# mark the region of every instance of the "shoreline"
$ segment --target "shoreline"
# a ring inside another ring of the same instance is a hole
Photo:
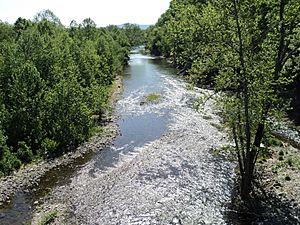
[[[264,158],[258,159],[255,176],[254,189],[250,203],[248,207],[241,205],[238,193],[238,182],[235,180],[235,186],[233,190],[232,201],[229,205],[226,215],[231,223],[239,225],[242,220],[246,224],[284,224],[289,225],[300,224],[300,172],[300,151],[289,143],[281,141],[280,145],[274,146],[270,146],[269,151],[269,155]]]
[[[106,131],[102,133],[92,137],[88,140],[77,147],[75,151],[68,152],[61,156],[50,160],[39,160],[30,164],[26,165],[16,172],[11,175],[0,178],[0,208],[4,207],[10,203],[17,192],[21,191],[25,192],[29,192],[29,189],[34,186],[39,184],[40,180],[47,175],[47,173],[55,169],[59,169],[60,167],[69,166],[75,163],[78,159],[83,159],[87,154],[100,151],[104,148],[111,144],[113,140],[119,133],[119,129],[117,123],[117,117],[114,112],[109,116],[109,119],[102,128]],[[109,102],[110,107],[114,110],[115,103],[122,92],[123,88],[122,83],[122,79],[121,75],[118,75],[112,87],[111,96]]]

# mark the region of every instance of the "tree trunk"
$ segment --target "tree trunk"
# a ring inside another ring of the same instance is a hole
[[[234,6],[234,14],[236,25],[236,31],[238,36],[239,42],[239,56],[240,64],[242,71],[242,78],[243,88],[242,92],[243,100],[244,111],[245,121],[245,127],[246,145],[245,154],[243,158],[243,162],[244,168],[242,172],[240,169],[241,176],[240,187],[240,191],[241,199],[246,202],[249,200],[252,187],[252,182],[254,166],[254,158],[255,152],[252,151],[251,146],[251,131],[250,127],[249,102],[249,95],[247,73],[244,55],[242,32],[240,25],[238,12],[237,1],[233,0]]]
[[[249,151],[244,160],[244,169],[242,174],[241,175],[240,191],[241,199],[245,202],[249,201],[250,197],[250,194],[252,190],[252,185],[255,162],[256,154],[257,153],[254,148],[250,151]]]
[[[248,170],[246,171],[245,171],[241,178],[240,187],[240,194],[241,198],[244,202],[248,202],[250,198],[250,195],[252,187],[252,174],[250,174]]]

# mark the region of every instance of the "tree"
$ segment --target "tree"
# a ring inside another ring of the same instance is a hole
[[[10,24],[6,23],[3,23],[0,19],[0,42],[8,41],[8,42],[13,40],[15,37],[15,33],[12,26]]]
[[[7,145],[6,140],[7,142],[7,137],[4,133],[4,128],[6,123],[7,111],[4,106],[3,101],[3,99],[0,92],[0,177],[8,174],[16,169],[20,168],[21,162],[17,158],[15,154],[11,152]]]
[[[124,30],[125,34],[126,35],[128,39],[130,44],[132,47],[140,45],[144,43],[144,32],[138,25],[134,24],[125,23],[122,29]]]
[[[10,81],[8,84],[9,89],[7,90],[6,95],[8,95],[6,102],[6,106],[9,116],[6,132],[8,136],[8,144],[13,147],[17,149],[20,141],[24,141],[31,147],[37,147],[38,142],[39,144],[41,134],[43,133],[41,125],[41,112],[40,107],[43,100],[43,89],[45,88],[45,84],[35,66],[30,63],[26,63],[16,68],[15,68]]]
[[[14,28],[13,28],[17,35],[17,37],[18,39],[23,31],[24,31],[32,25],[31,21],[27,20],[23,18],[19,17],[15,23],[14,24]]]
[[[233,95],[226,99],[223,105],[228,112],[225,112],[234,140],[239,164],[241,180],[240,187],[241,195],[241,199],[245,201],[249,201],[252,187],[256,161],[259,154],[262,140],[268,129],[266,129],[267,123],[267,119],[273,117],[275,113],[279,112],[282,105],[280,99],[280,91],[287,84],[293,81],[291,74],[285,72],[290,65],[287,63],[299,49],[300,42],[290,44],[300,24],[300,17],[292,10],[300,8],[300,2],[280,0],[278,4],[267,1],[242,1],[233,0],[226,2],[226,6],[222,5],[218,10],[223,9],[224,14],[233,26],[233,35],[236,47],[228,49],[232,56],[231,60],[237,64],[225,66],[218,77],[217,80],[223,87],[226,87],[224,80],[234,87],[235,91]]]
[[[89,40],[95,40],[96,38],[96,24],[91,18],[87,18],[85,19],[84,19],[82,23],[79,25],[82,27],[82,31],[83,31],[82,35]]]
[[[53,23],[58,26],[62,26],[62,24],[60,20],[51,10],[47,9],[48,10],[44,10],[40,12],[35,15],[34,20],[34,22],[40,22],[44,20],[46,20]]]
[[[95,23],[90,19],[86,19],[79,25],[72,21],[70,28],[65,28],[50,10],[39,12],[33,21],[20,18],[12,25],[0,22],[0,175],[7,174],[20,167],[21,163],[29,163],[32,159],[40,157],[56,156],[70,150],[90,137],[93,126],[100,126],[94,119],[98,115],[100,119],[103,113],[107,109],[110,92],[110,87],[116,76],[123,68],[127,61],[130,48],[126,35],[122,29],[97,28]]]
[[[190,1],[173,0],[168,11],[161,17],[156,25],[149,30],[150,47],[156,53],[162,54],[173,59],[173,63],[183,65],[190,63],[189,76],[198,83],[208,79],[214,85],[215,91],[222,93],[218,102],[226,125],[235,143],[235,149],[240,171],[240,194],[243,201],[248,201],[252,190],[255,171],[256,160],[261,150],[261,144],[269,130],[268,119],[273,118],[283,111],[282,92],[288,84],[293,81],[295,73],[291,72],[299,67],[299,38],[300,17],[297,12],[300,8],[300,2],[295,0],[279,0],[275,2],[267,0],[254,0]],[[191,29],[186,29],[189,25]],[[180,20],[176,19],[180,16]]]
[[[55,151],[61,150],[69,146],[75,146],[84,141],[90,135],[91,121],[91,112],[84,100],[82,89],[80,87],[79,83],[76,82],[76,78],[71,78],[66,79],[62,79],[55,87],[46,94],[46,98],[44,103],[43,108],[45,108],[45,115],[43,125],[45,128],[47,138],[56,142],[58,147]],[[53,152],[50,154],[56,154],[59,152]]]

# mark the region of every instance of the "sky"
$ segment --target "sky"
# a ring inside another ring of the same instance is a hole
[[[161,14],[165,12],[168,8],[171,0],[82,0],[78,1],[74,0],[0,0],[0,20],[12,24],[20,17],[28,19],[32,19],[39,12],[46,9],[51,10],[61,21],[65,26],[69,26],[71,21],[76,20],[79,24],[86,18],[91,18],[99,27],[106,26],[111,24],[118,25],[125,23],[133,23],[147,25],[155,24]]]

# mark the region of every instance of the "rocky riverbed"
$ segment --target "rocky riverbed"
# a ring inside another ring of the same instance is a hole
[[[72,151],[61,156],[61,157],[53,159],[36,161],[21,168],[21,169],[10,176],[7,176],[0,179],[0,209],[3,208],[5,212],[5,207],[12,207],[9,205],[15,204],[15,196],[20,193],[24,194],[31,193],[39,195],[37,192],[42,192],[42,196],[51,190],[51,187],[45,187],[50,190],[41,190],[41,183],[44,180],[51,180],[51,174],[60,172],[64,168],[72,168],[79,164],[83,163],[94,153],[99,151],[112,143],[113,139],[119,134],[119,128],[116,122],[117,117],[108,113],[104,122],[103,120],[103,133],[96,135]],[[122,91],[122,79],[119,77],[114,84],[112,88],[112,95],[110,101],[111,105],[115,104]],[[11,224],[9,221],[5,221],[5,214],[0,211],[0,219],[4,219],[4,223]],[[37,206],[40,202],[36,200],[33,205]]]
[[[75,162],[79,159],[84,157],[88,153],[98,151],[106,146],[111,143],[113,139],[117,134],[118,129],[115,123],[111,123],[104,128],[106,129],[105,134],[91,138],[90,140],[79,147],[73,152],[68,153],[58,158],[46,161],[41,160],[33,163],[22,168],[17,172],[12,175],[1,178],[0,183],[0,205],[2,205],[6,202],[10,202],[10,200],[15,193],[19,191],[29,192],[30,189],[35,189],[39,184],[40,179],[45,176],[46,173],[54,169],[65,166],[70,165]]]
[[[234,169],[236,164],[221,155],[215,155],[214,150],[224,145],[227,141],[226,135],[218,129],[219,120],[212,102],[208,102],[203,111],[197,112],[192,106],[193,99],[210,94],[209,91],[197,89],[196,92],[187,90],[183,82],[165,76],[166,88],[160,101],[155,104],[139,104],[144,95],[140,90],[140,98],[133,93],[119,102],[119,105],[126,105],[126,114],[138,115],[149,112],[160,114],[162,109],[171,108],[170,121],[166,132],[158,139],[137,147],[129,153],[121,155],[117,163],[111,167],[103,169],[98,169],[96,159],[90,161],[73,176],[69,185],[55,188],[44,204],[37,209],[32,224],[37,224],[46,215],[58,212],[53,224],[172,224],[227,224],[227,219],[224,215],[231,198],[235,174]]]
[[[179,225],[208,224],[299,224],[299,172],[300,168],[299,151],[284,144],[280,149],[273,148],[271,156],[260,163],[258,168],[260,179],[258,211],[259,215],[251,214],[250,221],[232,217],[229,207],[233,196],[236,164],[229,153],[217,151],[229,141],[221,126],[217,111],[211,99],[206,102],[203,110],[197,111],[194,107],[195,100],[214,94],[210,91],[197,88],[189,90],[185,82],[172,76],[161,62],[161,60],[134,53],[126,76],[124,93],[117,105],[117,111],[120,118],[118,122],[121,133],[110,146],[104,147],[115,135],[118,129],[113,122],[107,136],[99,139],[97,137],[79,148],[76,154],[67,155],[51,163],[50,169],[57,167],[56,173],[63,173],[61,165],[72,162],[76,163],[80,158],[86,158],[77,169],[68,174],[67,182],[60,183],[49,189],[48,193],[33,203],[34,207],[31,224],[99,224],[103,225],[120,224],[144,225],[149,224]],[[4,187],[15,186],[10,190],[27,189],[26,181],[29,180],[29,184],[39,183],[39,171],[48,166],[36,164],[21,171],[15,176],[3,181]],[[141,104],[149,94],[158,93],[160,97],[158,101]],[[98,151],[91,158],[85,153],[90,151]]]
[[[26,224],[25,221],[28,221],[30,214],[28,214],[44,201],[43,195],[47,197],[53,186],[60,181],[52,180],[53,173],[58,173],[57,178],[62,171],[63,174],[66,167],[68,171],[76,170],[77,165],[84,163],[90,156],[92,154],[110,145],[115,136],[118,134],[118,128],[115,123],[111,123],[105,127],[107,129],[104,135],[94,137],[84,144],[77,148],[75,152],[66,154],[59,158],[47,161],[39,161],[27,166],[16,173],[10,176],[3,178],[0,182],[0,204],[1,208],[0,216],[1,224],[13,225]],[[27,199],[26,195],[30,196],[34,196],[32,201],[30,204]],[[25,219],[24,223],[15,223],[15,217],[22,221]],[[7,208],[11,211],[6,215]],[[45,186],[45,181],[50,184]]]

